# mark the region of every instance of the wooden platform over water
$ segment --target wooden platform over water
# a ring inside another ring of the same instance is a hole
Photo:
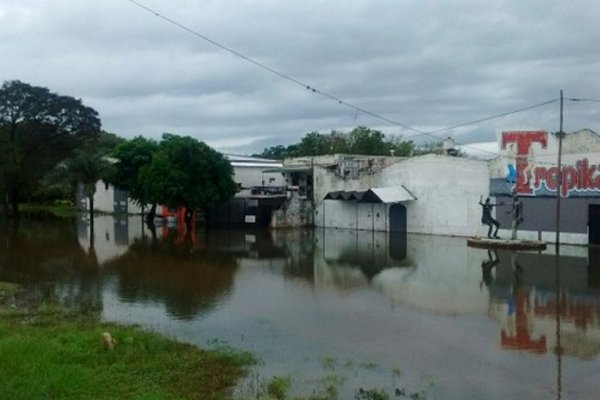
[[[498,239],[494,239],[482,237],[471,237],[467,239],[467,246],[488,249],[497,249],[520,250],[542,250],[546,249],[546,243],[542,241],[522,240]]]

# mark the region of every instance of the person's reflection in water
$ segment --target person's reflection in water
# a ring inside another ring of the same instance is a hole
[[[514,276],[514,284],[516,288],[520,287],[522,283],[523,273],[523,269],[519,263],[518,261],[517,254],[516,252],[512,252],[511,255],[511,264]]]
[[[482,289],[484,283],[488,287],[490,286],[493,280],[492,271],[493,268],[501,262],[497,254],[496,250],[488,250],[488,260],[483,260],[481,265],[482,271],[482,280],[480,283],[480,289]]]

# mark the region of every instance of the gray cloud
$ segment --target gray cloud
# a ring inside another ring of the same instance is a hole
[[[598,80],[600,31],[594,27],[600,16],[600,4],[594,1],[491,1],[380,1],[352,0],[337,2],[319,0],[289,1],[143,0],[144,5],[251,58],[322,91],[400,123],[429,131],[509,111],[557,97],[563,88],[567,97],[600,98],[600,84]],[[0,0],[0,79],[18,79],[80,98],[99,112],[105,129],[126,137],[140,135],[158,138],[163,131],[190,135],[222,149],[255,152],[260,147],[297,142],[305,133],[316,130],[349,129],[360,124],[419,141],[431,139],[346,107],[258,67],[172,25],[125,0],[86,2],[71,0]],[[494,140],[497,130],[515,126],[529,126],[554,131],[558,129],[558,103],[440,134],[456,136],[458,142]],[[600,132],[600,102],[565,103],[565,130],[590,128]]]

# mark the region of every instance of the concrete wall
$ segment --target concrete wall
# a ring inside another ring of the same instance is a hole
[[[433,234],[469,236],[481,233],[481,208],[478,203],[480,196],[487,196],[489,185],[489,174],[486,162],[438,155],[426,155],[426,156],[404,159],[383,168],[379,171],[364,171],[354,179],[345,178],[330,169],[315,167],[315,222],[317,226],[373,230],[389,230],[389,205],[380,204],[373,207],[367,204],[361,204],[354,201],[323,200],[327,193],[338,190],[364,190],[374,187],[404,186],[417,197],[417,200],[403,202],[407,210],[407,232]]]
[[[274,229],[310,227],[314,224],[313,218],[314,212],[311,201],[301,196],[296,192],[291,192],[290,196],[280,208],[275,210],[275,208],[271,209],[272,213],[270,227]]]
[[[387,230],[387,206],[382,203],[357,203],[357,228],[361,230],[366,230],[383,231]]]
[[[405,203],[407,210],[407,228],[409,232],[465,236],[477,234],[481,225],[481,208],[478,203],[480,196],[487,196],[489,184],[489,174],[486,162],[470,160],[463,158],[433,155],[428,155],[421,157],[413,158],[392,166],[384,170],[381,175],[380,186],[386,181],[387,186],[403,185],[418,198],[414,201],[409,201]]]
[[[352,201],[332,200],[328,200],[321,203],[322,217],[324,220],[324,225],[317,224],[315,219],[315,226],[335,227],[345,229],[357,229],[357,203]]]

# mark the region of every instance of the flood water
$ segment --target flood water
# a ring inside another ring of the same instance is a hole
[[[396,398],[461,399],[598,399],[600,386],[600,254],[592,248],[562,246],[559,263],[552,247],[543,252],[490,252],[466,247],[466,239],[418,235],[392,236],[382,233],[336,230],[199,232],[192,238],[182,237],[175,228],[159,227],[154,239],[138,217],[120,218],[97,216],[92,246],[87,220],[23,221],[15,228],[0,225],[0,280],[25,283],[70,305],[100,309],[104,320],[136,324],[203,347],[231,347],[252,352],[260,361],[236,390],[238,398],[252,398],[272,376],[291,376],[294,394],[321,394],[334,387],[339,399],[354,399],[358,390],[379,389]]]

